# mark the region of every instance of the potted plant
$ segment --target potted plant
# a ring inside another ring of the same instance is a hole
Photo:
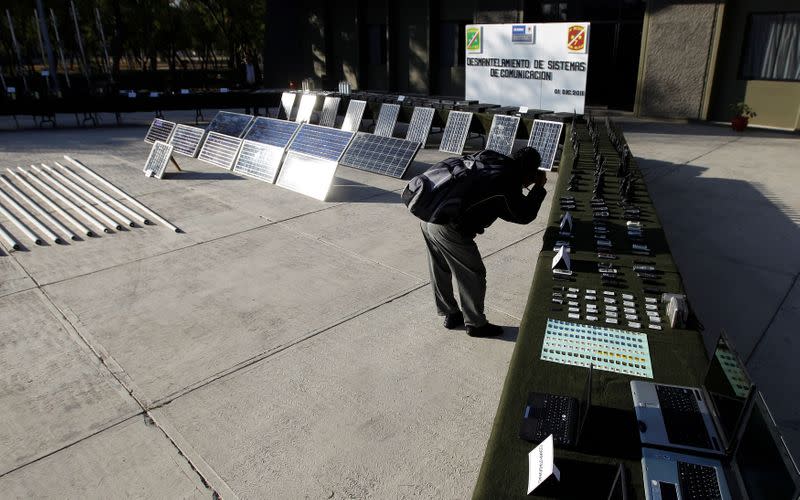
[[[731,124],[733,129],[738,132],[742,132],[748,127],[749,119],[757,116],[756,112],[745,103],[743,101],[735,104],[731,105],[731,109],[734,115],[731,120]]]

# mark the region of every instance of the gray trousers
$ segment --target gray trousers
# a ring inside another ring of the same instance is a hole
[[[436,306],[439,315],[445,315],[459,311],[459,306],[454,297],[452,283],[453,276],[458,286],[461,307],[466,325],[476,327],[484,326],[488,322],[484,314],[484,303],[486,291],[486,270],[476,244],[473,239],[464,236],[457,231],[448,226],[429,223],[422,221],[421,228],[427,246],[429,268]]]

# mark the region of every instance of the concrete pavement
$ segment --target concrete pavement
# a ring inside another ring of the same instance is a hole
[[[145,178],[140,171],[149,150],[142,125],[119,128],[42,130],[4,133],[0,154],[2,167],[57,161],[64,152],[92,167],[186,232],[178,235],[161,226],[138,227],[58,246],[34,247],[0,257],[0,370],[11,375],[11,383],[0,388],[0,448],[9,450],[0,459],[0,491],[12,497],[189,497],[298,498],[428,497],[461,498],[469,496],[476,479],[532,277],[532,265],[541,244],[544,218],[525,227],[500,222],[479,241],[489,272],[488,317],[508,327],[504,339],[477,339],[444,330],[435,314],[418,223],[398,199],[405,182],[341,167],[328,202],[321,202],[190,159],[178,158],[186,172],[159,181]],[[448,155],[426,149],[412,168],[419,169]]]
[[[398,200],[403,181],[340,167],[330,202],[321,202],[193,160],[178,158],[186,171],[159,181],[142,177],[141,169],[150,147],[142,142],[149,115],[125,117],[135,125],[116,128],[8,132],[0,134],[0,167],[59,160],[64,152],[82,161],[186,231],[178,235],[160,226],[130,229],[56,247],[32,247],[0,258],[0,371],[0,437],[0,492],[9,497],[209,497],[216,493],[225,498],[465,498],[473,489],[528,293],[550,199],[548,195],[539,219],[526,227],[499,222],[477,240],[488,269],[488,316],[508,328],[503,339],[477,339],[441,328],[435,314],[418,223]],[[748,361],[796,454],[800,449],[800,417],[792,401],[799,391],[790,365],[800,350],[794,337],[800,304],[797,218],[800,202],[794,185],[800,176],[791,166],[800,144],[795,136],[758,132],[737,135],[717,127],[634,121],[623,125],[633,151],[639,160],[693,304],[710,335],[724,326]],[[425,149],[413,169],[419,169],[447,155]]]

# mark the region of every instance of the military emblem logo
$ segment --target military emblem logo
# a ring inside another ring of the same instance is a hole
[[[567,48],[572,52],[583,52],[586,47],[586,27],[579,25],[573,25],[568,27]]]

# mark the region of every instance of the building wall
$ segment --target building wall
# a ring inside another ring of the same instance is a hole
[[[719,11],[717,2],[706,2],[651,0],[648,4],[644,22],[644,36],[635,111],[638,116],[689,118],[704,118],[704,101],[708,86],[708,77],[711,67],[709,56],[713,49],[714,33]]]
[[[718,51],[717,66],[711,100],[709,119],[727,122],[731,117],[730,105],[739,102],[745,102],[755,110],[758,116],[751,120],[752,124],[800,130],[800,82],[753,80],[740,79],[739,66],[746,34],[748,15],[752,13],[765,12],[770,13],[800,11],[800,4],[795,0],[749,0],[740,2],[730,2],[726,5],[722,32]]]

